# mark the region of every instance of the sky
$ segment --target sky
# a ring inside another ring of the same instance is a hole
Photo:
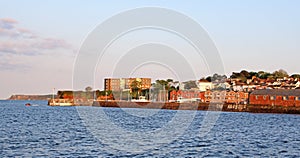
[[[63,1],[53,0],[49,1],[29,0],[25,1],[7,0],[0,0],[0,74],[0,98],[5,99],[14,94],[51,94],[53,90],[74,89],[74,69],[80,48],[91,32],[107,19],[122,12],[141,7],[155,7],[171,9],[189,17],[201,25],[206,31],[218,50],[226,76],[235,71],[245,70],[254,71],[264,70],[271,72],[280,69],[286,70],[289,74],[300,73],[299,63],[300,55],[300,9],[300,1],[296,0],[240,0],[209,0],[203,1],[194,0],[187,2],[176,0],[133,0],[129,1],[115,0],[110,1],[82,0],[67,0]],[[168,42],[173,45],[177,42],[180,46],[185,47],[178,37],[155,30],[147,30],[138,34],[133,33],[122,37],[112,44],[115,48],[108,49],[107,53],[104,55],[121,62],[125,57],[120,59],[120,54],[109,54],[109,52],[117,51],[118,42],[126,46],[126,42],[149,40],[153,41]],[[143,77],[149,76],[154,79],[161,78],[173,78],[178,79],[176,72],[185,70],[178,69],[174,70],[170,69],[162,63],[149,62],[142,64],[130,71],[130,76]],[[103,78],[110,77],[112,67],[120,67],[119,62],[111,63],[98,61],[93,82],[91,86],[97,89],[103,89]],[[199,65],[190,65],[196,69],[197,77],[209,75],[210,73],[199,57]],[[193,56],[191,52],[181,52],[188,63],[192,63],[194,59],[187,56]],[[156,47],[170,53],[175,50],[162,47]],[[145,49],[132,49],[132,54],[136,50],[140,51]],[[172,43],[172,39],[179,39]],[[177,61],[179,66],[182,62]]]

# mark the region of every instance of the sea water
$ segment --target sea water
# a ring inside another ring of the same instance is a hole
[[[184,116],[191,118],[192,122],[176,124],[172,128],[172,122],[181,120],[176,118],[179,111],[169,110],[140,109],[105,108],[97,107],[53,107],[47,106],[47,101],[0,101],[0,157],[257,157],[268,156],[277,157],[298,157],[300,154],[300,115],[239,113],[221,112],[185,111]],[[205,128],[203,120],[211,113],[219,115],[215,121],[210,121],[208,117],[208,123],[211,123],[211,127],[206,134],[201,135],[201,128]],[[154,137],[156,133],[164,132],[164,128],[168,130],[167,139],[161,139],[156,141]],[[100,136],[96,132],[110,132]],[[36,106],[24,106],[28,102]],[[183,132],[176,132],[183,128]],[[154,133],[152,141],[150,135]],[[120,130],[124,132],[120,136]]]

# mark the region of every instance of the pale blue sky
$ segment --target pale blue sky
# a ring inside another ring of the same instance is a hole
[[[77,51],[87,35],[99,24],[113,15],[123,11],[139,7],[155,6],[172,9],[187,15],[197,21],[208,32],[219,51],[227,74],[244,69],[256,71],[261,70],[274,71],[280,68],[284,69],[290,73],[300,73],[299,65],[300,53],[300,0],[242,0],[215,0],[182,2],[178,0],[149,0],[115,1],[70,0],[62,1],[54,0],[50,1],[30,0],[25,1],[7,0],[1,0],[0,11],[0,18],[2,22],[0,26],[0,69],[1,74],[0,83],[0,98],[6,98],[12,94],[22,93],[31,94],[40,93],[44,94],[51,93],[53,88],[62,89],[72,89],[72,69]],[[22,37],[15,37],[15,32],[22,33]],[[8,29],[8,24],[12,25],[14,29]],[[102,86],[103,80],[96,85]],[[15,47],[12,51],[10,47]]]

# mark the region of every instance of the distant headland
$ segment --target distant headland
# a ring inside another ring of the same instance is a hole
[[[48,100],[54,97],[53,96],[53,94],[45,95],[27,95],[20,94],[16,95],[12,95],[6,100]],[[57,96],[55,95],[54,95],[55,98]]]

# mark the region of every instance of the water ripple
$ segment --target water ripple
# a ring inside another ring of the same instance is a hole
[[[25,102],[19,101],[0,101],[0,157],[298,157],[300,154],[300,117],[296,115],[260,114],[240,113],[222,113],[216,124],[205,137],[200,137],[199,132],[205,112],[199,111],[194,120],[184,134],[170,143],[166,144],[159,142],[159,146],[141,153],[134,153],[135,147],[131,147],[132,151],[112,150],[108,150],[110,145],[96,139],[82,121],[74,107],[52,107],[46,106],[46,102],[33,102],[41,106],[29,107],[24,107]],[[161,128],[173,118],[177,111],[162,110],[155,114],[148,117],[140,117],[129,115],[120,109],[104,108],[106,115],[117,125],[130,132],[153,132]],[[136,139],[128,136],[128,140],[120,140],[118,135],[111,131],[111,135],[107,136],[113,138],[116,144],[122,142],[125,144],[130,139]],[[145,113],[147,109],[130,109],[141,114]],[[141,146],[148,144],[138,144]]]

